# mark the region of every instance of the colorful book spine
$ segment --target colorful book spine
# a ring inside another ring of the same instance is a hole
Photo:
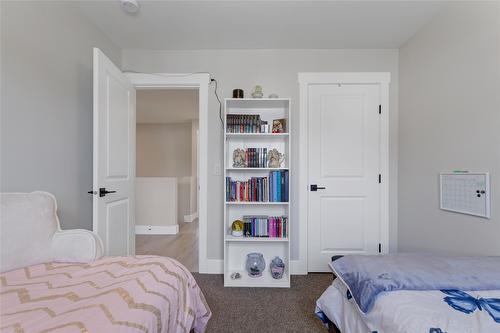
[[[243,231],[244,237],[257,237],[280,238],[284,238],[288,237],[287,226],[287,222],[288,218],[285,216],[276,216],[272,217],[266,216],[243,216]]]

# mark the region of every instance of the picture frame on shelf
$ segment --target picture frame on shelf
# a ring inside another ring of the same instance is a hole
[[[286,131],[286,119],[275,119],[274,121],[273,119],[272,133],[279,134],[285,133]]]

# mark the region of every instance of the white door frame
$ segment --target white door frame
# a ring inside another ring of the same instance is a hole
[[[374,84],[379,85],[380,89],[381,116],[380,120],[381,146],[380,171],[382,178],[380,198],[381,202],[380,217],[380,233],[381,237],[382,253],[388,253],[389,245],[389,93],[390,73],[386,72],[355,72],[351,73],[339,72],[321,72],[316,73],[299,73],[298,78],[300,90],[299,135],[299,180],[298,203],[299,217],[298,221],[301,221],[299,228],[299,256],[296,274],[308,274],[308,209],[309,195],[308,164],[308,116],[309,112],[308,107],[309,104],[308,95],[309,86],[321,84]]]
[[[158,74],[140,73],[126,73],[132,84],[138,89],[158,89],[193,88],[198,89],[199,93],[199,161],[198,175],[199,181],[198,219],[199,227],[199,238],[198,242],[199,248],[199,273],[208,273],[207,242],[207,219],[208,175],[208,93],[210,81],[209,73],[183,74],[157,73]]]

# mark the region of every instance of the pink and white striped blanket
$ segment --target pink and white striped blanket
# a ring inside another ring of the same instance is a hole
[[[135,257],[107,257],[88,264],[64,263],[48,263],[30,266],[0,274],[1,289],[0,332],[62,332],[66,333],[103,332],[149,333],[204,332],[211,313],[203,295],[192,275],[178,262],[170,258],[153,256],[139,256]]]

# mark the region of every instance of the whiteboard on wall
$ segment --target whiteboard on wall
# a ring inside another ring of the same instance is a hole
[[[461,173],[443,172],[440,175],[440,209],[460,213],[483,217],[490,218],[490,190],[489,173],[485,172],[465,172]]]

